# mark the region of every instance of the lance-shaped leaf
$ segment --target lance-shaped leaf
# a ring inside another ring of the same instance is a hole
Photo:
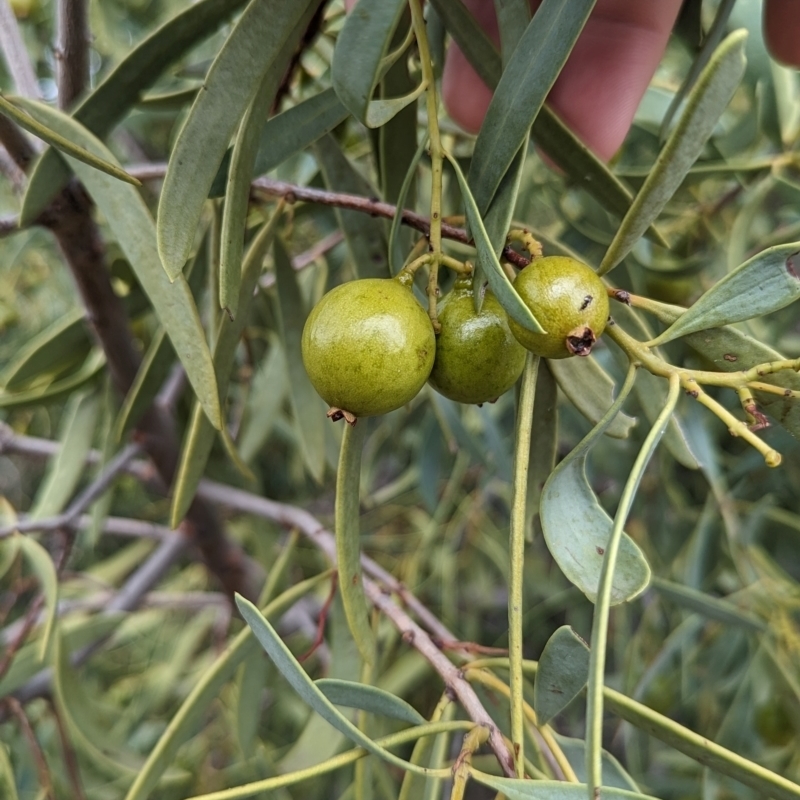
[[[58,600],[58,579],[55,567],[49,553],[34,539],[27,535],[20,535],[18,539],[19,548],[39,582],[40,588],[45,599],[46,617],[38,648],[38,657],[40,662],[46,659],[53,634],[55,630]]]
[[[800,297],[800,241],[766,249],[747,261],[718,282],[701,297],[665,331],[654,340],[653,344],[662,344],[684,335],[741,321],[773,312],[790,304]]]
[[[212,362],[202,326],[190,289],[181,274],[171,283],[162,268],[156,247],[155,228],[150,212],[136,189],[71,158],[71,167],[105,215],[107,222],[150,301],[160,322],[166,330],[196,395],[210,421],[217,429],[222,425],[218,390]],[[63,123],[64,115],[44,106],[29,104],[25,109],[58,131]],[[110,151],[93,135],[83,129],[81,145],[110,161],[115,160]]]
[[[597,424],[603,417],[613,403],[615,383],[609,374],[599,363],[593,355],[587,358],[553,359],[548,361],[548,366],[561,390],[580,413],[593,424]],[[628,437],[630,431],[637,423],[637,419],[620,411],[609,424],[604,433],[613,438],[623,439]]]
[[[539,659],[534,688],[534,707],[539,723],[544,724],[548,722],[565,708],[583,689],[588,679],[589,669],[589,650],[585,641],[575,633],[570,626],[565,625],[555,631],[546,644]]]
[[[331,131],[349,116],[349,112],[341,102],[333,89],[326,89],[269,120],[262,130],[254,170],[254,175],[263,175],[276,167],[295,153],[307,147],[325,134]]]
[[[233,318],[238,312],[238,305],[247,214],[249,209],[250,190],[258,144],[258,137],[269,114],[269,110],[284,74],[284,58],[278,57],[275,64],[268,69],[255,96],[250,104],[238,130],[231,160],[221,226],[221,243],[219,261],[219,304]]]
[[[161,26],[132,50],[98,86],[95,90],[79,103],[73,114],[74,118],[101,139],[105,138],[131,107],[140,99],[141,93],[154,83],[169,65],[177,60],[188,50],[211,33],[227,18],[245,4],[246,0],[199,0]],[[22,227],[31,224],[66,184],[70,176],[70,168],[53,150],[47,150],[42,154],[29,178],[20,219]]]
[[[367,124],[370,101],[380,77],[382,62],[387,53],[398,23],[406,7],[406,0],[363,0],[352,9],[337,39],[332,65],[332,84],[339,98],[351,113],[362,123]]]
[[[336,208],[335,212],[352,257],[356,272],[360,278],[373,277],[386,277],[388,273],[387,245],[383,220],[356,211]],[[316,142],[313,151],[322,171],[323,178],[328,189],[339,192],[348,192],[365,196],[373,197],[377,194],[374,188],[352,165],[332,135],[325,135]]]
[[[21,127],[62,152],[94,168],[125,182],[138,186],[141,182],[127,173],[119,166],[93,154],[75,142],[67,135],[63,135],[38,121],[28,113],[20,109],[17,105],[38,104],[37,101],[23,98],[15,99],[16,105],[0,95],[0,112],[15,122]],[[66,114],[62,114],[68,122],[64,126],[71,125],[78,129],[83,127]],[[54,109],[50,109],[55,113],[60,113]]]
[[[504,71],[492,98],[476,142],[469,175],[469,182],[479,210],[484,215],[519,149],[527,139],[530,126],[541,108],[548,93],[565,62],[594,5],[595,0],[575,0],[567,4],[559,0],[544,0],[526,29]]]
[[[272,242],[281,213],[279,208],[267,224],[262,227],[249,247],[243,266],[239,300],[240,314],[235,320],[231,320],[225,315],[221,315],[215,340],[213,361],[221,397],[226,396],[234,355],[247,319],[247,314],[264,259]],[[174,529],[188,510],[206,466],[213,442],[214,432],[199,405],[195,406],[183,449],[174,488],[171,512],[171,524]]]
[[[8,800],[19,800],[13,768],[5,745],[0,744],[0,794]]]
[[[402,245],[401,229],[403,212],[413,185],[420,160],[428,142],[427,133],[422,138],[410,162],[399,191],[395,200],[396,208],[390,228],[388,243],[388,248],[389,267],[391,275],[395,275],[399,272],[403,265],[406,253]]]
[[[336,705],[360,709],[372,713],[417,725],[425,724],[426,720],[410,705],[404,700],[391,693],[377,687],[339,679],[321,679],[314,682],[327,698],[331,702]]]
[[[375,742],[339,712],[310,678],[272,626],[251,602],[237,594],[235,600],[241,614],[259,642],[285,679],[308,705],[335,728],[356,744],[371,753],[404,770],[423,775],[427,775],[427,769],[411,763],[395,755]]]
[[[596,598],[604,556],[612,526],[612,520],[599,503],[586,478],[585,464],[590,449],[607,428],[621,407],[632,387],[632,380],[628,380],[614,403],[600,422],[553,471],[543,490],[540,509],[540,519],[548,548],[566,577],[594,602]],[[618,604],[634,598],[645,589],[650,579],[650,570],[642,552],[632,539],[623,533],[611,593],[611,604]]]
[[[214,61],[173,148],[160,199],[157,227],[159,253],[168,275],[173,279],[180,273],[189,257],[203,206],[233,133],[269,68],[277,69],[281,58],[285,66],[320,0],[298,0],[292,3],[274,3],[267,0],[251,0]]]
[[[516,291],[502,268],[483,224],[480,214],[465,177],[456,160],[448,155],[448,159],[454,169],[465,205],[467,221],[478,253],[484,265],[489,286],[507,313],[526,329],[540,333],[546,332]]]
[[[472,769],[470,774],[477,781],[499,792],[508,800],[584,800],[588,795],[588,785],[581,783],[570,783],[562,781],[540,781],[505,778],[491,775]],[[597,793],[598,800],[657,800],[654,797],[631,791],[604,786]]]
[[[301,340],[307,314],[296,273],[292,266],[290,258],[281,240],[275,241],[274,260],[276,281],[278,321],[291,390],[290,395],[295,422],[295,429],[299,439],[303,458],[310,475],[319,483],[322,479],[325,466],[325,405],[312,386],[303,364]]]
[[[720,117],[730,101],[743,76],[746,62],[744,52],[747,33],[744,29],[730,34],[720,45],[701,74],[674,129],[660,153],[653,168],[638,193],[609,246],[599,270],[599,274],[605,274],[620,262],[655,219],[678,188],[689,170],[700,154]]]

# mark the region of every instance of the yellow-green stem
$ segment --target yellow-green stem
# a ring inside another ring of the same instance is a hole
[[[522,670],[523,650],[522,632],[523,622],[523,585],[527,487],[530,446],[534,401],[540,357],[528,352],[522,379],[516,421],[513,490],[509,546],[510,564],[508,610],[509,633],[510,687],[511,736],[517,777],[523,777],[524,765],[524,747],[523,674]]]
[[[438,267],[441,262],[442,246],[441,226],[442,222],[442,197],[443,151],[438,123],[438,103],[435,78],[427,37],[425,20],[423,14],[420,0],[409,0],[412,19],[420,56],[422,76],[427,85],[426,92],[428,127],[430,143],[429,149],[431,160],[431,200],[429,241],[433,257],[431,261],[427,293],[429,305],[429,314],[435,329],[439,330],[437,314],[438,280]]]

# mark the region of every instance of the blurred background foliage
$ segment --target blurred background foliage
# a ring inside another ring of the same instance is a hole
[[[769,470],[758,455],[685,396],[678,409],[686,440],[703,465],[690,471],[661,446],[641,485],[627,529],[646,554],[657,579],[642,597],[613,611],[606,683],[731,749],[797,781],[800,777],[800,442],[777,424],[762,434],[784,457],[782,468]],[[513,448],[514,392],[484,407],[461,407],[425,389],[409,408],[360,423],[368,427],[361,482],[363,549],[407,586],[462,640],[500,648],[507,646],[507,540]],[[58,661],[55,694],[25,705],[56,797],[120,798],[187,694],[240,625],[209,572],[188,556],[177,563],[136,610],[113,618],[113,639],[79,669]],[[797,239],[800,232],[800,96],[797,73],[770,62],[762,43],[759,0],[737,0],[728,26],[749,28],[747,75],[702,155],[658,221],[672,246],[668,251],[642,238],[617,272],[619,286],[671,303],[688,305],[731,268],[768,246]],[[44,459],[8,452],[0,454],[0,489],[6,522],[41,505],[53,514],[97,473],[77,467],[89,447],[104,451],[119,402],[103,369],[86,372],[93,345],[81,323],[69,338],[52,332],[82,306],[49,232],[33,227],[0,238],[0,372],[5,382],[0,419],[18,435],[71,442],[74,449],[58,478],[73,483],[59,503]],[[317,483],[303,454],[282,337],[270,256],[234,362],[226,417],[253,480],[243,477],[217,442],[206,476],[307,509],[331,525],[340,428],[324,425],[325,470]],[[315,716],[260,653],[249,659],[204,711],[152,797],[183,798],[311,765],[342,750],[345,740]],[[103,601],[156,547],[154,540],[103,533],[106,515],[167,524],[169,501],[128,474],[94,505],[59,582],[61,648],[78,648],[109,627]],[[413,106],[378,134],[348,119],[315,145],[291,156],[269,173],[279,180],[394,200],[425,122]],[[280,230],[295,264],[306,309],[329,287],[355,276],[369,246],[386,246],[388,223],[314,204],[290,206]],[[570,251],[597,265],[619,222],[589,194],[546,166],[530,145],[514,217],[540,235],[547,253]],[[107,140],[125,165],[166,161],[195,90],[231,27],[223,26],[163,75]],[[609,715],[605,744],[642,788],[661,798],[752,798],[756,792],[711,771]],[[555,566],[533,519],[525,566],[525,654],[537,659],[552,631],[566,623],[588,640],[593,607]],[[690,36],[675,35],[612,169],[636,188],[658,155],[660,123],[696,53]],[[139,42],[187,4],[175,0],[106,0],[91,3],[91,72],[94,85]],[[322,554],[272,521],[227,512],[225,527],[266,570],[292,545],[279,590],[324,570]],[[371,681],[404,698],[428,718],[443,688],[430,666],[381,620],[381,657]],[[590,459],[590,481],[603,506],[612,514],[647,427],[652,395],[641,391],[624,409],[639,421],[626,438],[602,437]],[[330,86],[332,49],[345,14],[339,1],[327,5],[320,34],[305,51],[280,106],[284,110]],[[55,98],[54,0],[12,1],[45,100]],[[18,557],[5,561],[0,550],[0,653],[9,646],[38,588],[28,565]],[[324,642],[305,663],[312,677],[361,678],[359,661],[337,600],[331,607]],[[561,390],[531,462],[537,476],[549,472],[551,442],[562,459],[592,426]],[[159,327],[98,209],[116,292],[125,296],[137,344],[145,353]],[[0,730],[21,800],[45,797],[42,770],[19,719],[7,713]],[[322,581],[280,628],[296,653],[310,649],[331,584]],[[789,357],[800,350],[796,307],[739,326]],[[269,797],[354,798],[352,766]],[[0,683],[6,697],[35,673],[38,625]],[[375,797],[396,798],[402,775],[375,759],[370,776]],[[47,365],[9,383],[30,341],[46,342]],[[584,704],[575,701],[553,724],[562,735],[583,738]],[[445,145],[467,165],[474,141],[443,117]],[[424,155],[406,205],[426,214],[430,171]],[[207,330],[219,312],[203,277],[193,287]],[[625,373],[611,347],[600,344],[594,356],[618,384]],[[18,214],[20,197],[9,181],[0,184],[0,214]],[[666,348],[673,363],[701,366],[700,355],[677,341]],[[454,177],[445,174],[446,212],[463,213]],[[508,707],[501,696],[483,690],[481,697],[495,719],[504,720]],[[188,423],[191,407],[188,391],[174,407],[181,429]],[[398,730],[396,723],[376,717],[369,722],[370,736]],[[86,379],[48,399],[47,389],[85,372]],[[198,270],[213,269],[214,254],[200,243]],[[220,212],[219,199],[205,218],[212,241]],[[155,212],[158,182],[148,182],[142,194]],[[441,755],[445,765],[459,752],[453,741]],[[717,8],[707,1],[702,8],[707,28]],[[0,88],[13,86],[0,60]],[[468,249],[448,242],[448,251],[463,256]],[[401,67],[417,75],[415,55]],[[724,615],[712,601],[721,596],[728,602]],[[491,755],[474,759],[490,771]],[[405,249],[417,239],[404,230]],[[718,396],[736,412],[735,398]]]

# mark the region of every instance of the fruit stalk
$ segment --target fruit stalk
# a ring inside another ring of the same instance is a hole
[[[435,330],[439,332],[437,312],[438,282],[438,269],[442,255],[442,197],[443,151],[438,123],[438,103],[435,78],[426,31],[426,25],[419,0],[409,0],[413,26],[419,50],[423,80],[427,83],[426,94],[429,140],[429,150],[431,161],[431,202],[429,239],[432,255],[430,262],[427,292],[428,300],[428,312]]]

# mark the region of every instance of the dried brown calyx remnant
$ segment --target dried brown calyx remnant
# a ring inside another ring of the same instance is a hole
[[[334,422],[344,419],[346,423],[352,427],[356,425],[357,421],[357,417],[351,413],[342,409],[331,407],[325,415]]]
[[[584,357],[590,354],[597,338],[593,330],[587,326],[579,326],[568,333],[566,340],[566,348],[574,355]]]

